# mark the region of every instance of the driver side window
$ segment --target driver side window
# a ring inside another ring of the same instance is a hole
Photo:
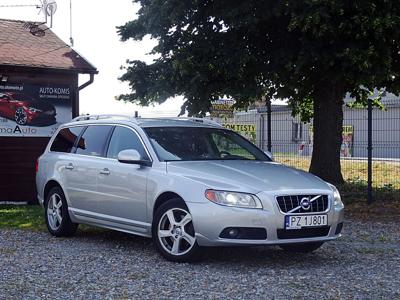
[[[137,134],[132,131],[132,130],[125,127],[117,126],[114,131],[111,138],[108,149],[107,153],[107,157],[117,159],[119,152],[124,150],[133,149],[138,151],[141,156],[142,160],[150,160]]]

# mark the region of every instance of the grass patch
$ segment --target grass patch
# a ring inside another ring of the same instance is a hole
[[[37,231],[42,231],[46,229],[44,218],[44,210],[38,205],[0,205],[0,228],[10,228],[25,229]]]
[[[400,189],[400,163],[392,162],[379,162],[375,161],[372,163],[373,177],[373,187],[380,188],[390,187],[394,189]],[[368,166],[366,161],[359,161],[343,159],[341,161],[341,166],[343,177],[346,182],[355,183],[362,183],[366,182],[368,173],[367,168]],[[309,169],[311,159],[308,157],[279,155],[275,155],[275,161],[303,170],[308,171]]]
[[[373,186],[372,191],[373,203],[369,205],[367,203],[367,183],[365,180],[355,179],[356,180],[351,180],[338,187],[345,205],[345,214],[354,218],[366,220],[392,221],[400,219],[400,188],[395,188],[392,184],[388,184],[380,186]]]
[[[0,229],[19,229],[37,231],[48,231],[45,223],[44,210],[40,205],[0,205]],[[96,232],[107,231],[107,229],[81,224],[79,227],[79,231],[91,233]]]

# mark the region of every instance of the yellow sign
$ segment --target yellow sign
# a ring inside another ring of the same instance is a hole
[[[250,141],[254,143],[256,142],[256,125],[254,124],[244,124],[226,123],[222,123],[221,125],[226,128],[236,132],[240,134],[246,138]]]
[[[211,104],[211,109],[210,113],[211,117],[229,117],[229,118],[233,117],[233,110],[234,112],[233,106],[235,102],[234,100],[224,99],[219,99],[221,100],[212,101]]]

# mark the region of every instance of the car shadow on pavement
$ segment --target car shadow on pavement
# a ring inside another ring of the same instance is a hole
[[[293,253],[285,251],[276,246],[260,246],[256,247],[225,247],[207,248],[203,256],[204,256],[203,261],[228,263],[253,264],[255,265],[266,264],[270,266],[275,265],[283,266],[288,265],[295,265],[299,264],[303,265],[309,263],[310,265],[315,264],[326,263],[328,258],[324,246],[318,250],[311,253]],[[335,260],[340,258],[338,257],[332,256],[332,253],[329,253],[329,260]]]
[[[242,264],[253,265],[259,267],[261,263],[270,266],[288,266],[322,264],[329,264],[334,263],[342,258],[343,254],[337,248],[332,250],[332,245],[336,244],[334,241],[326,244],[319,249],[311,253],[293,253],[285,251],[276,246],[228,247],[209,247],[203,248],[201,258],[196,264],[223,264],[227,263],[232,264]],[[126,233],[111,230],[88,227],[84,227],[83,230],[79,230],[75,238],[85,242],[100,244],[104,247],[123,249],[128,255],[138,251],[143,251],[157,254],[151,239]],[[164,260],[160,255],[159,260]]]

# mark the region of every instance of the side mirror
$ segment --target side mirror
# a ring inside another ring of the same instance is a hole
[[[118,161],[122,163],[133,164],[137,164],[143,166],[151,166],[151,162],[147,160],[142,160],[141,156],[137,150],[131,149],[127,149],[129,150],[123,150],[118,153]]]
[[[268,151],[264,151],[264,153],[272,160],[270,161],[274,161],[274,157],[272,153]]]

